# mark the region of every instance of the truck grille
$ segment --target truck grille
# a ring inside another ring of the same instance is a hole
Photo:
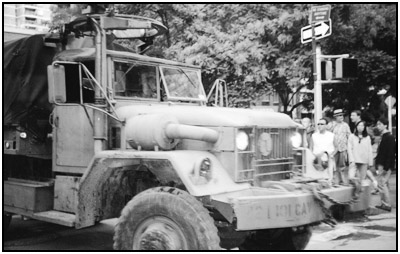
[[[293,165],[293,150],[291,140],[294,130],[289,128],[254,128],[244,130],[250,137],[250,142],[248,151],[236,151],[239,156],[235,156],[238,160],[236,164],[237,168],[236,181],[243,182],[254,181],[254,185],[259,185],[260,182],[270,180],[279,180],[289,178]]]

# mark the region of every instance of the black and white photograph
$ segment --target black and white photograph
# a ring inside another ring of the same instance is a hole
[[[2,252],[70,251],[267,251],[398,252],[397,217],[397,183],[398,145],[397,141],[398,75],[397,2],[206,2],[89,2],[85,4],[74,2],[3,2],[3,69],[2,90],[3,128],[2,183],[3,217]]]

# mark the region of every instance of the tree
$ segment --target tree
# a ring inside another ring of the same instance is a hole
[[[300,80],[307,76],[309,71],[308,66],[304,66],[303,61],[308,57],[304,48],[300,46],[299,34],[293,33],[306,23],[306,16],[302,11],[304,5],[293,5],[249,4],[245,5],[219,4],[207,4],[201,9],[201,13],[193,23],[185,32],[184,40],[179,42],[168,49],[168,56],[188,63],[201,65],[204,70],[205,81],[209,81],[224,76],[230,88],[231,105],[235,106],[237,101],[243,101],[244,97],[250,100],[263,93],[273,90],[277,91],[281,98],[289,98],[284,100],[284,109],[287,113],[287,107],[291,100],[287,95],[297,91],[296,87]],[[255,81],[246,86],[242,85],[247,76]]]

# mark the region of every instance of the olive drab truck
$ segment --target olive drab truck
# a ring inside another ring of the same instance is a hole
[[[293,146],[299,127],[291,118],[281,113],[207,105],[207,97],[201,81],[201,69],[197,66],[146,56],[114,43],[118,39],[142,39],[144,48],[157,36],[166,32],[166,27],[154,20],[132,16],[105,14],[88,14],[69,23],[58,33],[39,35],[4,43],[3,116],[4,141],[3,152],[3,228],[7,227],[13,214],[76,228],[89,227],[104,219],[119,218],[115,228],[114,248],[118,250],[168,250],[238,248],[244,250],[304,249],[310,238],[313,225],[330,221],[338,210],[360,211],[368,207],[368,191],[364,191],[355,199],[353,186],[331,186],[324,178],[306,176],[313,170],[312,155],[308,149]],[[366,183],[362,188],[370,188]]]

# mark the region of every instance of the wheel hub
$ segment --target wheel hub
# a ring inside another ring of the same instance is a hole
[[[176,223],[169,219],[164,217],[154,217],[144,221],[138,229],[135,234],[134,240],[133,249],[146,250],[179,250],[187,248],[187,244],[186,239],[182,231]]]
[[[146,231],[143,235],[140,241],[140,249],[143,250],[173,250],[172,242],[171,241],[166,235],[161,232],[153,231],[148,232]]]

